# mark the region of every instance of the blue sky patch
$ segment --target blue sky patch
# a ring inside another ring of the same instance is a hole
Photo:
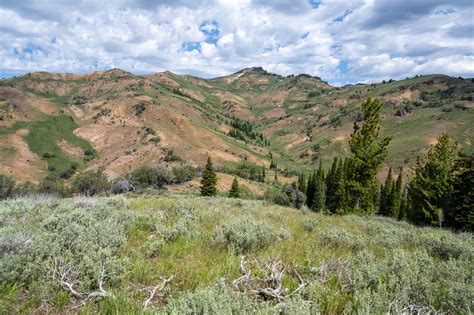
[[[201,52],[201,46],[199,42],[187,42],[182,44],[182,49],[185,51],[191,51],[196,50],[200,52]]]
[[[336,17],[333,21],[336,22],[341,22],[349,15],[353,13],[353,11],[351,10],[347,10],[341,15]]]
[[[217,21],[209,20],[205,20],[207,21],[202,22],[199,28],[199,29],[206,37],[206,42],[215,44],[219,38],[220,32],[219,25]]]

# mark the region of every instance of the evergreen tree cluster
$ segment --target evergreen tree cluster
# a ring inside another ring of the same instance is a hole
[[[474,230],[474,155],[468,156],[461,153],[448,135],[440,135],[437,143],[429,147],[426,153],[419,155],[414,170],[414,175],[406,185],[403,181],[403,169],[400,168],[395,180],[392,169],[390,168],[384,183],[379,186],[377,176],[387,155],[387,147],[392,137],[385,137],[379,141],[380,119],[380,110],[383,104],[378,100],[369,98],[362,104],[363,120],[362,125],[354,124],[354,130],[349,143],[351,153],[346,159],[335,157],[331,167],[325,176],[320,162],[318,172],[314,171],[307,179],[303,173],[298,178],[296,186],[306,197],[306,205],[312,210],[335,214],[357,213],[362,214],[377,214],[401,220],[406,220],[419,225],[443,226],[459,230]]]
[[[264,137],[262,133],[256,132],[254,128],[254,123],[244,120],[237,118],[232,118],[229,123],[232,128],[227,134],[232,137],[243,141],[254,142],[266,146],[270,145],[270,141]]]
[[[396,219],[400,219],[404,216],[401,210],[402,203],[403,199],[403,193],[402,189],[403,181],[403,170],[404,169],[400,168],[398,177],[394,181],[391,167],[388,172],[387,177],[384,184],[380,187],[380,196],[378,204],[379,207],[378,212],[381,215],[387,216]]]
[[[408,185],[407,194],[407,219],[413,223],[420,225],[442,226],[460,230],[474,231],[474,155],[468,156],[459,151],[457,146],[448,135],[444,134],[438,138],[437,143],[430,146],[427,151],[418,157],[415,167],[415,174]]]

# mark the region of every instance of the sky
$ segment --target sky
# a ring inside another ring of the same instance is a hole
[[[420,74],[442,73],[454,76],[474,77],[474,0],[368,0],[364,1],[320,0],[161,0],[111,0],[107,1],[85,0],[42,0],[34,1],[0,0],[0,77],[9,77],[35,71],[85,73],[113,68],[118,68],[138,74],[168,71],[208,78],[226,75],[248,67],[261,66],[267,71],[283,75],[306,73],[317,76],[334,85],[374,82],[390,79],[401,79]]]

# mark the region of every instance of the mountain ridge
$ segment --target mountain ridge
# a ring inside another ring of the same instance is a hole
[[[46,175],[57,176],[64,164],[78,163],[78,169],[103,168],[109,176],[116,177],[142,165],[161,163],[175,163],[164,161],[169,153],[196,165],[203,165],[208,154],[221,166],[245,162],[268,167],[272,159],[283,169],[310,170],[320,158],[327,165],[333,157],[347,155],[347,143],[354,121],[360,119],[359,103],[368,96],[381,98],[384,102],[382,132],[394,135],[387,164],[393,166],[410,165],[419,152],[442,132],[448,132],[467,149],[472,150],[472,135],[474,83],[470,80],[441,75],[418,76],[403,80],[335,87],[317,78],[306,74],[283,76],[270,73],[260,67],[252,67],[221,77],[209,79],[177,74],[167,71],[151,74],[137,75],[118,69],[113,69],[80,75],[40,72],[29,73],[19,77],[0,80],[0,157],[4,162],[0,169],[24,180],[38,181]],[[39,146],[33,143],[32,133],[46,128],[45,123],[61,124],[58,130],[73,131],[68,137],[58,134],[51,145]],[[87,149],[67,142],[79,142],[84,138],[98,154],[86,162],[80,154]],[[241,120],[251,122],[251,130],[235,132],[235,126]],[[35,176],[24,176],[16,160],[35,170]],[[43,158],[54,151],[64,162],[56,163],[53,158]],[[71,117],[71,125],[67,126],[63,116]]]

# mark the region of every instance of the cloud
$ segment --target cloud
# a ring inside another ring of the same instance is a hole
[[[375,81],[390,78],[403,78],[414,74],[443,73],[452,75],[473,76],[473,30],[472,17],[474,10],[468,1],[427,0],[423,1],[391,1],[387,0],[355,1],[348,4],[339,1],[293,0],[268,1],[264,0],[210,0],[202,1],[180,0],[176,1],[128,0],[109,1],[107,8],[92,0],[64,1],[0,1],[0,75],[40,70],[80,73],[116,67],[137,73],[145,73],[165,70],[208,77],[223,75],[251,66],[261,66],[268,70],[282,74],[310,73],[335,83],[340,82],[349,83]]]

